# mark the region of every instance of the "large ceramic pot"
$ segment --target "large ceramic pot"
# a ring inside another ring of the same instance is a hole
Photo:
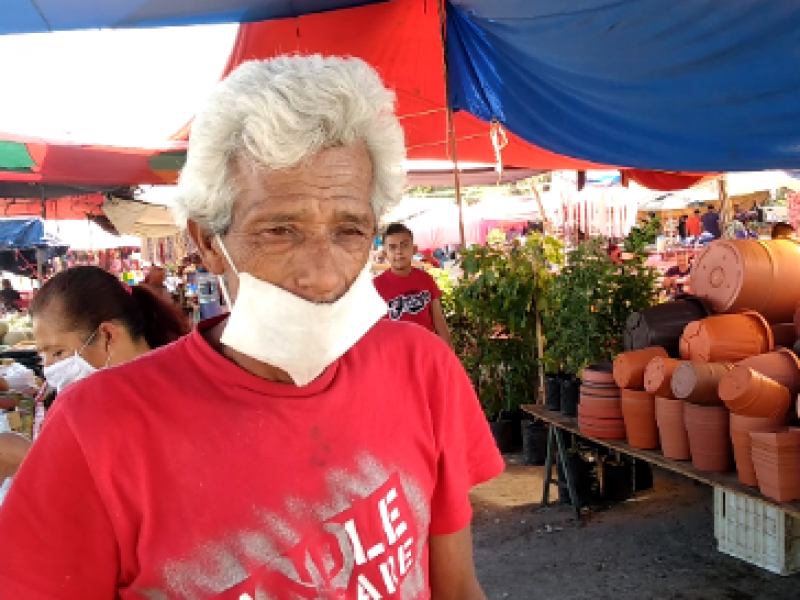
[[[647,392],[656,396],[668,397],[672,396],[671,382],[674,372],[683,361],[671,358],[657,357],[649,362],[646,368],[644,378],[644,387]]]
[[[722,378],[719,385],[719,394],[726,406],[730,411],[744,416],[768,418],[782,418],[786,416],[791,406],[792,397],[788,389],[776,381],[767,377],[748,367],[741,365],[737,365]]]
[[[793,396],[797,396],[800,392],[800,361],[794,352],[785,348],[781,348],[772,352],[751,357],[740,361],[738,365],[749,367],[786,387]]]
[[[719,398],[718,389],[719,383],[724,375],[733,368],[734,363],[710,363],[691,361],[685,361],[675,369],[671,381],[671,387],[673,396],[696,404],[713,405],[722,405],[723,401]]]
[[[694,262],[690,278],[690,287],[693,294],[707,300],[715,312],[731,312],[747,309],[758,311],[771,323],[784,323],[792,321],[800,299],[800,249],[794,242],[785,240],[716,240],[707,246]]]
[[[664,456],[674,460],[687,460],[691,459],[688,436],[684,419],[684,411],[685,401],[678,399],[656,397],[655,401],[656,421],[658,428],[661,449]]]
[[[750,432],[772,432],[780,430],[785,424],[786,418],[763,418],[742,416],[731,413],[730,418],[730,432],[738,478],[742,484],[754,487],[758,485],[751,452]]]
[[[621,394],[621,406],[624,419],[627,441],[632,447],[643,449],[655,449],[659,447],[659,437],[655,412],[655,397],[651,394],[644,390],[636,390],[622,389]]]
[[[725,407],[715,406],[705,406],[686,403],[684,407],[684,418],[689,440],[690,449],[693,465],[697,470],[713,472],[726,472],[731,470],[733,457],[729,429],[729,412]]]
[[[616,358],[613,364],[613,374],[616,384],[621,388],[638,389],[642,389],[644,385],[644,378],[645,370],[648,364],[653,358],[659,357],[668,358],[667,352],[661,347],[652,347],[634,351],[620,353]]]
[[[631,314],[627,319],[623,337],[623,342],[625,351],[638,350],[654,346],[664,347],[668,354],[674,358],[679,358],[679,341],[684,329],[688,323],[702,319],[711,314],[709,306],[701,299],[688,295],[673,301],[659,304]]]
[[[752,311],[746,311],[737,314],[717,315],[687,325],[680,342],[682,359],[704,362],[735,362],[753,356],[771,351],[774,345],[771,328],[761,315]]]

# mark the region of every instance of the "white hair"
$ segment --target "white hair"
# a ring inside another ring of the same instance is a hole
[[[296,166],[326,148],[365,142],[373,167],[372,207],[377,219],[402,198],[405,180],[402,163],[405,158],[404,133],[394,112],[395,94],[386,88],[375,70],[359,58],[308,56],[282,56],[266,60],[243,63],[219,84],[193,123],[186,163],[179,180],[174,209],[176,219],[183,228],[189,218],[210,232],[224,233],[230,225],[233,205],[238,195],[236,162],[242,160],[258,167],[281,169]]]

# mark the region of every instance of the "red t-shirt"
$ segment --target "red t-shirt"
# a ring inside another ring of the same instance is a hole
[[[692,216],[687,219],[686,226],[688,236],[692,237],[696,237],[700,236],[702,231],[700,218],[697,216]]]
[[[382,320],[319,378],[304,388],[267,381],[246,372],[214,351],[198,332],[125,365],[97,373],[62,392],[41,433],[17,475],[0,512],[0,597],[18,600],[207,599],[370,598],[428,600],[428,536],[461,531],[471,519],[468,489],[502,472],[502,462],[469,381],[453,352],[437,337],[418,327]]]
[[[440,298],[442,294],[434,279],[424,270],[413,268],[410,274],[406,276],[397,275],[389,269],[374,279],[374,285],[381,296],[389,304],[388,318],[394,321],[402,320],[415,323],[433,331],[433,325],[430,305],[432,301]]]

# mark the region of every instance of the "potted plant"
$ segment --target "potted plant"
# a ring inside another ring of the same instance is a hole
[[[530,236],[524,245],[516,243],[508,245],[495,240],[498,236],[490,235],[487,245],[473,247],[461,253],[462,277],[455,286],[448,286],[448,292],[442,301],[454,338],[454,346],[475,387],[485,413],[499,442],[508,439],[508,431],[520,405],[531,398],[531,388],[536,389],[536,368],[540,359],[537,341],[537,315],[545,290],[552,280],[550,265],[560,263],[560,241],[542,236]]]
[[[551,369],[558,368],[572,380],[577,381],[586,366],[593,363],[610,362],[622,348],[622,335],[627,317],[632,313],[652,305],[657,297],[655,270],[646,266],[645,238],[637,232],[634,240],[626,240],[625,248],[631,255],[621,264],[614,263],[606,253],[607,241],[602,238],[591,239],[580,244],[568,253],[565,267],[555,276],[551,285],[544,315],[546,346],[546,360]]]

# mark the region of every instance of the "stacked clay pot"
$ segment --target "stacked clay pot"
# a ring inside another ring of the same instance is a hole
[[[657,449],[659,445],[659,436],[656,422],[655,405],[655,396],[644,390],[622,389],[621,394],[621,404],[627,441],[630,446],[641,449]]]
[[[751,455],[759,488],[762,494],[781,502],[800,500],[800,439],[800,430],[791,428],[785,428],[774,432],[750,432],[751,442]]]
[[[763,317],[754,311],[746,311],[736,314],[716,315],[688,324],[680,340],[680,351],[682,359],[703,362],[733,362],[771,351],[774,346],[773,334],[769,325]]]
[[[713,472],[725,472],[731,470],[733,463],[733,455],[729,430],[730,426],[730,419],[728,410],[724,406],[704,405],[686,403],[684,409],[684,418],[689,440],[690,453],[693,465],[697,470]]]
[[[601,439],[625,439],[625,432],[621,404],[620,389],[615,383],[610,363],[586,366],[583,373],[583,381],[578,409],[579,429],[585,436]]]
[[[691,458],[688,435],[684,419],[685,401],[680,399],[661,397],[655,397],[655,413],[661,449],[664,456],[674,460],[690,460]]]
[[[786,423],[786,417],[750,417],[730,413],[730,432],[736,468],[739,480],[742,484],[754,487],[758,485],[756,474],[751,452],[751,432],[757,432],[766,433],[780,431]]]

